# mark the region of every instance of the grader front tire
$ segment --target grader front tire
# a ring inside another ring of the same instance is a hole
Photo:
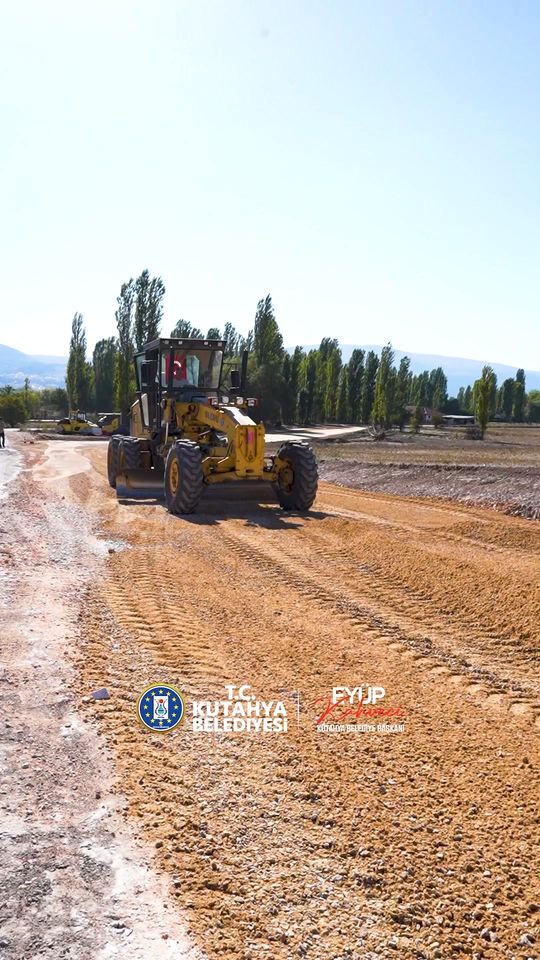
[[[290,440],[284,443],[278,450],[276,459],[279,463],[283,464],[279,470],[275,487],[279,502],[283,509],[304,512],[308,511],[314,502],[317,493],[318,481],[318,471],[316,457],[311,447],[303,441]]]
[[[203,475],[201,451],[197,444],[189,440],[180,440],[175,442],[169,451],[166,462],[164,482],[167,507],[170,513],[177,514],[188,514],[193,513],[199,502],[203,492]]]

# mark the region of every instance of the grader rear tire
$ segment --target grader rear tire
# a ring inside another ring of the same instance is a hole
[[[201,451],[197,444],[189,440],[179,440],[174,443],[169,452],[166,461],[164,482],[166,503],[170,513],[177,514],[189,514],[195,511],[203,492],[203,475]]]
[[[107,473],[109,485],[114,489],[116,486],[116,479],[118,472],[118,448],[122,437],[114,434],[109,441],[107,451]]]
[[[282,444],[277,453],[279,460],[284,461],[285,465],[279,472],[275,489],[282,509],[304,512],[310,509],[316,497],[318,484],[318,471],[316,457],[311,447],[303,441],[291,440]]]
[[[117,464],[117,474],[123,473],[127,470],[137,469],[140,467],[141,457],[140,444],[138,438],[126,437],[122,437],[119,442]]]

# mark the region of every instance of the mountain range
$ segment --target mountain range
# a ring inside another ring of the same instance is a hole
[[[27,376],[32,387],[38,389],[60,387],[65,386],[65,376],[68,357],[56,356],[30,355],[0,343],[0,387],[9,384],[15,387],[22,387]]]
[[[30,355],[0,343],[0,386],[10,384],[17,388],[23,386],[26,376],[30,381],[31,386],[38,389],[49,387],[64,386],[67,361],[67,357],[57,356]],[[406,355],[410,358],[412,371],[416,374],[441,366],[444,370],[448,380],[448,394],[455,397],[460,387],[470,385],[479,377],[484,362],[465,358],[449,357],[433,354],[424,354],[394,349],[396,364]],[[359,347],[365,351],[372,350],[380,354],[382,345],[363,345],[341,344],[343,361],[347,363],[353,350]],[[516,368],[507,364],[491,363],[500,384],[504,379],[515,376]],[[526,370],[526,389],[540,389],[540,371]],[[316,349],[318,345],[304,345],[305,350]],[[287,348],[291,353],[293,348]]]

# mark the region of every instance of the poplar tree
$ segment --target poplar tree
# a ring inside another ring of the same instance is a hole
[[[369,351],[366,358],[365,368],[362,385],[361,404],[361,422],[366,423],[370,422],[375,393],[375,384],[379,362],[378,358],[374,351]]]
[[[489,420],[491,399],[493,392],[493,386],[496,381],[495,373],[491,367],[487,365],[482,370],[481,377],[475,381],[473,388],[474,411],[481,433],[482,440]]]
[[[118,334],[118,351],[116,361],[116,381],[115,385],[116,401],[123,418],[127,418],[132,400],[135,387],[133,367],[134,341],[134,311],[136,296],[136,282],[131,278],[127,283],[122,284],[120,294],[117,300],[118,306],[115,314]]]
[[[75,313],[72,322],[72,328],[66,376],[66,388],[70,410],[80,409],[84,410],[90,405],[92,396],[92,368],[86,359],[86,350],[87,344],[82,313]]]
[[[93,353],[93,368],[96,411],[109,412],[114,409],[115,375],[117,351],[116,337],[111,337],[97,341]]]
[[[389,426],[392,409],[393,395],[395,384],[393,365],[394,354],[390,342],[382,349],[375,385],[375,391],[373,407],[371,415],[371,420],[375,425]]]
[[[163,299],[165,292],[165,287],[161,277],[151,277],[149,271],[145,268],[135,282],[135,304],[133,328],[133,337],[136,349],[140,350],[144,344],[158,338],[160,334],[160,328],[163,311]]]
[[[523,422],[525,409],[525,375],[524,370],[521,368],[517,370],[515,381],[513,414],[514,418],[517,422]]]

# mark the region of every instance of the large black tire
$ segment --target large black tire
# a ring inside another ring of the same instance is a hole
[[[203,492],[203,474],[201,450],[195,442],[185,439],[175,441],[169,451],[165,467],[164,485],[167,508],[172,514],[190,514],[196,509]]]
[[[305,441],[291,440],[282,444],[277,453],[277,458],[286,464],[279,471],[275,488],[282,509],[304,512],[310,509],[316,497],[318,484],[318,470],[316,458],[312,449]]]
[[[109,440],[107,452],[107,468],[108,482],[112,488],[116,488],[116,479],[118,472],[118,447],[122,437],[114,434]]]
[[[130,437],[122,437],[118,445],[117,474],[124,473],[126,470],[139,469],[141,460],[141,453],[139,439]]]

